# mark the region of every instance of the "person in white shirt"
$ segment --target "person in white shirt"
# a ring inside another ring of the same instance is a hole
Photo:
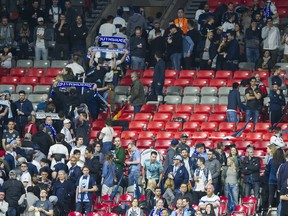
[[[64,125],[60,133],[64,134],[65,136],[65,140],[72,148],[74,145],[74,141],[76,140],[72,138],[72,135],[70,130],[71,126],[71,120],[67,119],[66,118],[63,122],[63,126]]]
[[[6,216],[6,212],[8,211],[8,208],[9,204],[3,199],[5,198],[5,194],[4,192],[0,192],[0,216]]]
[[[61,134],[57,134],[56,137],[56,143],[49,148],[48,157],[48,158],[51,162],[51,166],[49,167],[53,168],[56,163],[55,159],[52,157],[56,154],[61,154],[62,156],[62,162],[64,163],[66,159],[67,160],[69,159],[69,155],[67,147],[62,144],[62,136]],[[64,159],[65,157],[65,160]]]
[[[50,40],[51,39],[49,33],[46,28],[44,24],[44,18],[42,17],[38,17],[37,22],[38,22],[38,26],[34,29],[34,37],[35,55],[35,60],[40,60],[42,56],[43,61],[48,59],[48,40]]]
[[[113,144],[112,142],[113,138],[115,135],[114,129],[111,127],[111,123],[112,123],[110,119],[106,119],[105,124],[105,126],[101,131],[99,138],[101,140],[102,138],[102,152],[104,155],[111,150],[112,150]]]
[[[218,207],[219,209],[220,204],[220,200],[219,196],[215,195],[214,192],[214,188],[212,184],[208,184],[206,188],[207,190],[207,195],[202,197],[200,200],[199,205],[200,208],[205,210],[205,209],[208,204],[212,204],[212,205],[214,209],[215,215],[218,216],[219,214]],[[222,215],[225,213],[221,214]]]
[[[113,23],[112,24],[113,20],[114,17],[110,15],[109,15],[106,20],[106,23],[105,23],[100,26],[99,33],[100,36],[112,36],[116,34],[117,32],[116,33],[116,28],[114,24]],[[108,46],[109,44],[109,42],[105,42],[101,43],[101,46]]]
[[[155,20],[154,23],[154,28],[149,32],[148,37],[148,41],[149,43],[154,39],[156,38],[156,31],[159,30],[161,31],[161,36],[165,35],[164,34],[164,29],[160,28],[160,22],[159,20]]]
[[[278,27],[274,26],[273,21],[274,20],[270,17],[268,18],[267,19],[267,24],[266,26],[262,28],[262,32],[261,34],[263,41],[263,50],[268,50],[271,52],[271,56],[273,65],[277,62],[278,49],[280,45],[280,32]]]
[[[71,68],[73,72],[74,76],[80,75],[84,73],[85,71],[83,67],[79,64],[78,63],[79,59],[79,55],[75,53],[74,52],[72,59],[72,63],[66,65],[66,67]]]
[[[233,14],[229,14],[227,15],[229,19],[223,23],[222,28],[223,32],[226,32],[230,30],[234,31],[235,27],[235,15]]]
[[[83,164],[85,163],[85,154],[86,146],[82,143],[84,143],[84,140],[82,136],[77,136],[76,139],[76,146],[73,147],[70,153],[70,156],[74,155],[76,153],[73,151],[78,150],[80,151],[80,158],[79,160],[84,163]]]
[[[282,41],[281,41],[284,46],[284,52],[283,61],[284,63],[288,63],[288,26],[286,26],[284,34],[282,38]]]
[[[61,8],[58,5],[58,0],[52,0],[52,4],[51,9],[50,7],[48,14],[49,12],[49,17],[51,22],[53,23],[53,27],[54,29],[59,20],[60,15],[62,12]]]
[[[284,148],[286,147],[286,143],[284,141],[282,137],[282,131],[280,127],[277,127],[273,130],[275,131],[274,135],[270,138],[270,144],[271,144],[277,147],[278,148]]]
[[[117,16],[114,18],[113,23],[114,24],[116,28],[116,32],[119,33],[120,29],[124,27],[125,29],[127,25],[125,19],[122,18],[123,14],[123,10],[122,9],[118,9],[117,12]]]
[[[21,171],[22,173],[20,177],[20,180],[23,184],[25,181],[26,185],[25,185],[27,189],[27,187],[32,185],[31,176],[28,170],[28,163],[26,162],[22,162],[20,168],[21,166]]]

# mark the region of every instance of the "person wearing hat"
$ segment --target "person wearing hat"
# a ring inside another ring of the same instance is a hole
[[[285,97],[282,91],[279,87],[277,82],[273,83],[273,89],[271,89],[269,94],[270,102],[270,109],[269,107],[270,115],[270,121],[272,125],[277,122],[279,122],[282,116],[282,109],[286,104]]]
[[[167,150],[167,152],[165,160],[163,167],[163,172],[165,173],[167,169],[173,162],[173,158],[177,153],[177,149],[179,142],[177,139],[173,139],[172,138],[171,143],[170,147]]]
[[[173,164],[169,165],[169,166],[166,171],[164,177],[165,181],[168,178],[172,179],[174,181],[174,185],[175,193],[179,193],[181,191],[179,191],[181,184],[188,184],[189,179],[189,175],[187,170],[183,164],[182,161],[182,157],[179,155],[175,155],[173,158]]]
[[[182,150],[185,149],[187,150],[189,156],[190,154],[190,147],[185,143],[187,143],[188,135],[184,133],[184,135],[183,133],[180,137],[180,141],[177,147],[177,153],[180,154],[181,154]]]
[[[26,193],[25,189],[21,181],[17,180],[16,177],[16,172],[13,170],[12,169],[9,173],[9,179],[3,183],[3,191],[5,194],[5,200],[9,205],[7,215],[13,215],[13,216],[17,215],[18,203],[19,198],[20,200],[21,195]]]
[[[71,130],[72,132],[71,125],[71,120],[69,119],[65,119],[63,122],[63,127],[60,133],[64,134],[65,136],[65,142],[67,142],[70,146],[74,146],[74,142],[75,140],[76,139],[72,138]]]

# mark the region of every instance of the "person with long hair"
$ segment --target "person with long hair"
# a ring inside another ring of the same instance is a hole
[[[4,46],[2,52],[0,54],[0,60],[1,66],[2,68],[6,68],[10,69],[12,66],[12,53],[11,53],[9,48],[8,46]]]
[[[116,166],[113,160],[113,156],[109,151],[105,156],[105,161],[103,165],[102,176],[102,182],[101,180],[102,188],[102,196],[107,194],[111,194],[113,189],[114,184],[118,183],[117,182],[116,173]]]
[[[167,178],[164,184],[164,187],[165,191],[163,195],[163,198],[165,198],[169,207],[171,207],[172,204],[175,197],[174,192],[173,194],[174,190],[174,181],[172,179],[168,178]]]
[[[269,208],[273,206],[274,207],[273,203],[274,204],[276,200],[278,206],[279,199],[279,195],[277,191],[277,178],[276,174],[279,167],[282,163],[285,163],[285,158],[283,150],[280,148],[278,148],[273,155],[273,157],[266,166],[265,171],[265,175],[269,176],[268,180],[269,194]],[[275,193],[277,193],[277,197],[275,201]]]
[[[147,214],[148,213],[150,213],[154,206],[154,201],[155,193],[154,193],[156,186],[156,182],[154,178],[150,178],[149,180],[148,178],[147,187],[145,191],[146,203]]]
[[[216,216],[213,205],[210,203],[206,205],[205,210],[205,214],[204,212],[203,216]]]
[[[231,147],[230,148],[229,157],[231,157],[234,162],[235,165],[238,171],[240,169],[241,161],[240,156],[236,147],[237,146],[233,146]]]
[[[131,203],[131,207],[128,210],[126,215],[129,216],[143,216],[143,212],[141,208],[139,206],[139,200],[137,198],[133,198]]]
[[[271,145],[271,144],[267,146],[266,151],[265,162],[267,165],[272,158],[273,158],[273,154],[275,153],[277,148],[276,147],[275,145]]]

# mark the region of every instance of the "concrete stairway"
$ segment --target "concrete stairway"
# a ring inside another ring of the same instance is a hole
[[[94,23],[96,22],[99,17],[99,16],[108,4],[111,1],[107,0],[100,0],[100,1],[98,0],[97,3],[96,8],[94,9],[92,9],[90,17],[86,18],[86,25],[89,30],[93,27]]]
[[[189,19],[193,19],[195,18],[195,14],[201,2],[207,2],[204,0],[189,0],[187,4],[186,3],[185,12],[185,17]]]

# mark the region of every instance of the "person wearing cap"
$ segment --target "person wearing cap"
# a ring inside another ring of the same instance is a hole
[[[150,157],[150,159],[145,160],[144,163],[142,171],[142,183],[145,187],[147,180],[152,178],[155,179],[156,183],[157,183],[157,187],[160,187],[160,185],[163,175],[163,168],[162,163],[160,163],[157,159],[157,155],[158,155],[156,151],[152,151]]]
[[[41,60],[39,59],[46,60],[48,59],[48,43],[51,39],[52,41],[52,35],[48,29],[46,27],[44,23],[44,18],[42,17],[38,17],[37,20],[38,26],[35,27],[33,34],[34,43],[35,51],[35,60]]]
[[[28,122],[28,116],[31,115],[31,114],[33,110],[33,106],[31,102],[27,99],[26,98],[26,93],[24,90],[20,90],[18,94],[19,94],[19,100],[15,102],[15,103],[17,114],[15,118],[16,119],[17,127],[19,133],[22,138],[23,134],[23,132],[25,127]]]
[[[8,129],[9,130],[7,130],[3,133],[2,140],[2,147],[5,151],[7,145],[8,145],[20,138],[19,132],[18,131],[14,129],[15,125],[15,122],[13,120],[9,120],[7,125]]]
[[[182,183],[188,184],[189,179],[189,175],[187,170],[183,164],[182,161],[182,157],[179,155],[175,155],[173,158],[173,164],[169,165],[169,166],[166,171],[164,177],[165,181],[168,178],[172,179],[174,181],[174,185],[175,193],[179,193],[179,190]]]
[[[185,149],[187,150],[189,156],[190,154],[190,147],[185,143],[187,143],[188,135],[184,133],[184,135],[183,133],[180,137],[180,141],[177,147],[177,153],[180,154],[181,154],[182,150]]]
[[[8,208],[9,204],[3,199],[5,198],[5,194],[4,192],[0,192],[0,216],[6,216],[6,212],[8,211]]]
[[[22,142],[21,147],[25,149],[26,151],[31,150],[33,150],[34,146],[33,142],[31,141],[32,139],[32,135],[30,133],[26,133],[24,136],[24,140]]]
[[[75,139],[73,137],[72,139],[72,134],[75,134],[73,133],[71,134],[72,129],[71,128],[71,124],[72,124],[70,119],[65,119],[63,122],[63,127],[60,133],[64,134],[65,136],[65,142],[67,142],[71,147],[75,145],[74,144]]]
[[[5,200],[9,205],[7,213],[7,215],[15,216],[17,215],[18,203],[19,198],[20,200],[21,195],[26,193],[25,189],[21,181],[17,180],[16,172],[13,170],[12,169],[9,173],[9,179],[3,183],[3,191],[5,194]]]
[[[24,212],[19,215],[22,216],[35,216],[34,212],[29,212],[29,208],[36,202],[40,199],[33,193],[33,186],[29,186],[28,188],[27,186],[27,192],[26,194],[22,194],[22,195],[18,201],[18,204],[21,205],[22,205],[25,199],[26,199],[27,203],[27,207]],[[1,213],[0,215],[1,216]]]
[[[274,83],[273,84],[273,89],[271,89],[269,93],[270,103],[269,109],[270,113],[270,121],[272,125],[280,121],[280,120],[282,116],[282,111],[286,103],[285,97],[282,91],[279,87],[277,82],[276,82]]]
[[[33,212],[36,216],[36,212],[38,212],[40,216],[45,216],[45,215],[49,216],[53,216],[53,207],[52,203],[48,200],[47,199],[48,194],[47,190],[43,189],[40,192],[40,200],[36,201],[33,205],[29,207],[28,211],[31,212]]]
[[[166,157],[164,162],[163,169],[164,173],[165,173],[167,169],[173,162],[173,158],[177,153],[177,149],[179,142],[177,139],[173,139],[172,138],[171,143],[170,147],[167,150]]]
[[[282,137],[282,132],[281,127],[276,127],[274,130],[274,134],[275,135],[271,136],[270,140],[270,144],[273,145],[278,148],[284,148],[282,149],[286,148],[287,144],[284,141]]]

